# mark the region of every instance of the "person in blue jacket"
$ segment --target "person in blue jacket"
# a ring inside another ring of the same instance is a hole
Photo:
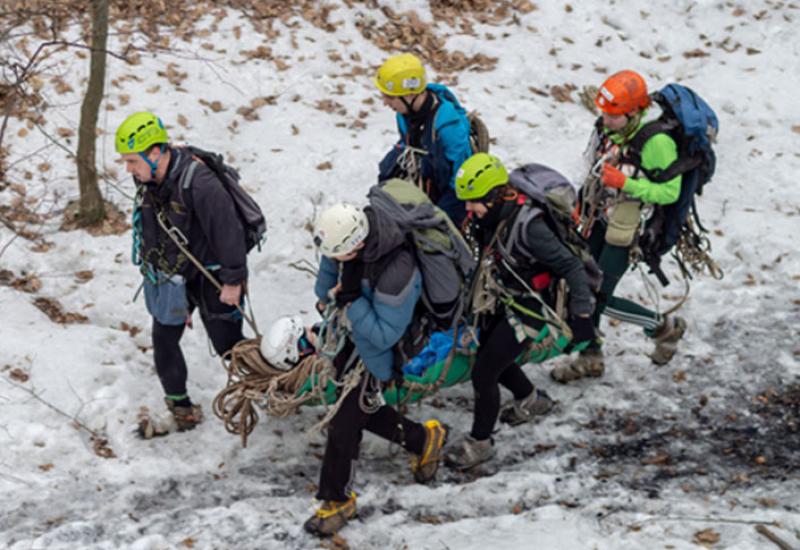
[[[412,180],[424,190],[435,204],[449,215],[456,225],[460,225],[466,213],[463,203],[456,199],[454,190],[456,169],[472,154],[470,143],[470,124],[466,112],[455,96],[446,86],[426,82],[425,68],[417,57],[411,54],[401,54],[390,58],[380,67],[373,82],[381,93],[384,104],[395,111],[400,139],[379,164],[379,181],[399,177]]]
[[[409,420],[382,400],[382,390],[395,377],[395,348],[412,324],[416,307],[422,292],[422,278],[405,235],[394,220],[368,207],[362,208],[340,202],[322,212],[314,227],[314,240],[322,255],[315,291],[321,309],[333,301],[338,309],[344,309],[350,328],[347,343],[334,360],[338,379],[356,366],[359,356],[366,368],[358,387],[340,399],[339,409],[330,422],[317,497],[323,504],[305,524],[305,530],[320,536],[330,535],[341,529],[355,513],[355,494],[352,490],[353,474],[364,429],[400,445],[413,454],[411,468],[417,482],[426,483],[435,477],[446,435],[446,429],[435,419],[420,423]]]

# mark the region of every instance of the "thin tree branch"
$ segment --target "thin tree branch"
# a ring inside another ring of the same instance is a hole
[[[34,391],[12,381],[5,379],[5,382],[27,393],[46,406],[55,412],[73,421],[75,425],[84,430],[96,439],[103,439],[102,435],[89,427],[74,416],[67,413],[44,399]]]

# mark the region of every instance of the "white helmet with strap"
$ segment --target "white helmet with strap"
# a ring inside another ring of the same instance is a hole
[[[345,255],[354,251],[367,237],[369,233],[369,221],[362,208],[346,203],[338,203],[321,212],[314,226],[314,242],[324,256],[332,257]]]
[[[288,315],[275,320],[262,337],[260,349],[262,357],[272,366],[279,369],[288,370],[297,365],[300,359],[300,346],[305,330],[301,317],[297,315]]]

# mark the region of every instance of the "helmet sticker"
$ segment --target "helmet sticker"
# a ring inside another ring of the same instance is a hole
[[[419,78],[407,78],[402,80],[402,87],[407,90],[420,88],[420,82]]]
[[[614,95],[604,86],[602,87],[601,87],[599,91],[608,101],[613,102],[614,98]]]

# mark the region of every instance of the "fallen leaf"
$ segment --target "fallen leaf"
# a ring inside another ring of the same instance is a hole
[[[52,463],[45,463],[47,464],[42,464],[38,465],[38,468],[43,471],[46,472],[51,470],[54,466]]]
[[[16,381],[23,383],[29,381],[29,375],[24,371],[20,368],[13,368],[9,374],[10,378]]]
[[[704,530],[696,532],[694,535],[693,541],[698,544],[708,547],[710,547],[720,541],[720,534],[709,528]]]
[[[35,306],[48,316],[51,321],[61,324],[87,323],[89,318],[79,313],[65,312],[62,306],[56,299],[44,297],[40,297],[33,301]]]
[[[688,59],[689,58],[695,58],[706,57],[710,55],[708,53],[698,48],[683,53],[683,56]]]
[[[112,458],[116,458],[116,455],[112,449],[108,445],[108,440],[104,438],[100,437],[92,436],[91,440],[93,444],[93,449],[95,454],[100,457],[109,459]]]
[[[670,461],[671,457],[667,452],[662,452],[654,456],[642,460],[642,464],[653,465],[662,465],[666,464]]]
[[[332,169],[333,165],[330,161],[326,161],[316,166],[317,171],[318,170],[328,170]]]
[[[92,279],[94,275],[92,270],[82,270],[74,273],[75,277],[80,283],[84,283]]]

